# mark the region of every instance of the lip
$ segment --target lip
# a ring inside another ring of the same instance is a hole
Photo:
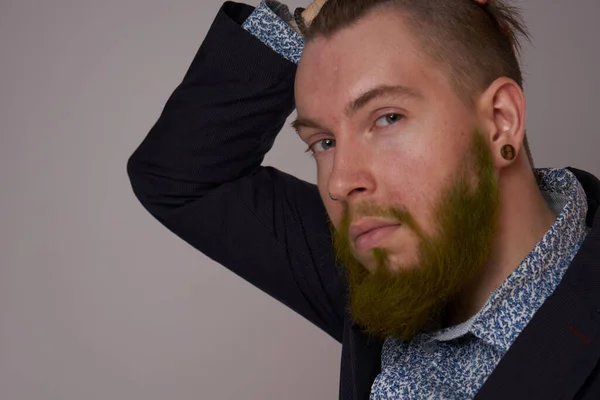
[[[382,240],[400,226],[399,222],[377,219],[365,219],[351,225],[349,232],[350,238],[356,250],[360,252],[371,250],[373,248]]]

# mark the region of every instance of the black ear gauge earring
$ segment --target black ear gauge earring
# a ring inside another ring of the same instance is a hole
[[[510,161],[514,160],[516,156],[516,154],[515,150],[513,146],[509,144],[505,144],[501,149],[501,155],[505,160]]]

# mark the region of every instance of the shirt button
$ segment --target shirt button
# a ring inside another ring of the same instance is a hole
[[[437,348],[437,346],[435,342],[433,341],[429,341],[431,342],[424,343],[423,346],[424,351],[430,354],[434,352]]]

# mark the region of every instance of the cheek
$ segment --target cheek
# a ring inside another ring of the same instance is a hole
[[[390,200],[397,204],[402,204],[408,207],[418,195],[422,187],[421,183],[425,178],[426,170],[425,166],[429,163],[427,155],[428,149],[423,146],[423,142],[405,136],[380,140],[375,153],[377,157],[372,157],[372,172],[377,182],[377,188],[384,200]]]
[[[408,212],[414,217],[419,225],[422,225],[423,211],[430,207],[428,200],[431,196],[428,185],[422,183],[427,179],[423,168],[413,168],[413,166],[407,166],[403,163],[394,162],[391,160],[387,163],[382,163],[382,169],[379,173],[379,185],[383,193],[382,199],[385,206],[392,206]]]
[[[451,157],[453,150],[444,145],[431,140],[426,141],[415,140],[410,145],[402,148],[410,150],[402,150],[393,146],[388,146],[386,150],[380,151],[373,172],[377,177],[379,189],[383,192],[380,198],[386,206],[394,206],[402,208],[408,212],[414,217],[416,222],[425,233],[430,234],[435,230],[434,211],[437,202],[455,167],[458,157]]]

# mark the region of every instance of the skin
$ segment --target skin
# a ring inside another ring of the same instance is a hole
[[[442,69],[419,51],[419,43],[400,14],[388,8],[379,8],[352,26],[337,33],[330,38],[318,38],[306,44],[296,77],[296,100],[298,119],[294,124],[301,138],[313,153],[317,164],[317,180],[320,193],[334,228],[338,229],[346,212],[351,225],[364,222],[393,223],[392,219],[359,214],[359,205],[364,202],[383,208],[396,208],[408,212],[426,237],[434,237],[438,231],[439,221],[436,217],[436,206],[470,153],[474,127],[478,129],[491,155],[492,172],[498,187],[498,224],[492,239],[490,254],[479,273],[471,277],[447,306],[449,324],[464,321],[477,312],[491,293],[517,266],[543,236],[555,219],[538,189],[533,172],[522,148],[525,114],[525,98],[519,86],[509,78],[499,78],[475,97],[474,106],[465,104],[454,91]],[[420,262],[419,235],[403,223],[380,231],[367,247],[351,240],[351,253],[370,274],[375,272],[378,264],[374,248],[385,250],[388,268],[395,273]],[[515,148],[516,158],[510,161],[502,159],[500,148],[509,143]],[[466,177],[472,188],[477,185],[478,175],[473,172]]]

